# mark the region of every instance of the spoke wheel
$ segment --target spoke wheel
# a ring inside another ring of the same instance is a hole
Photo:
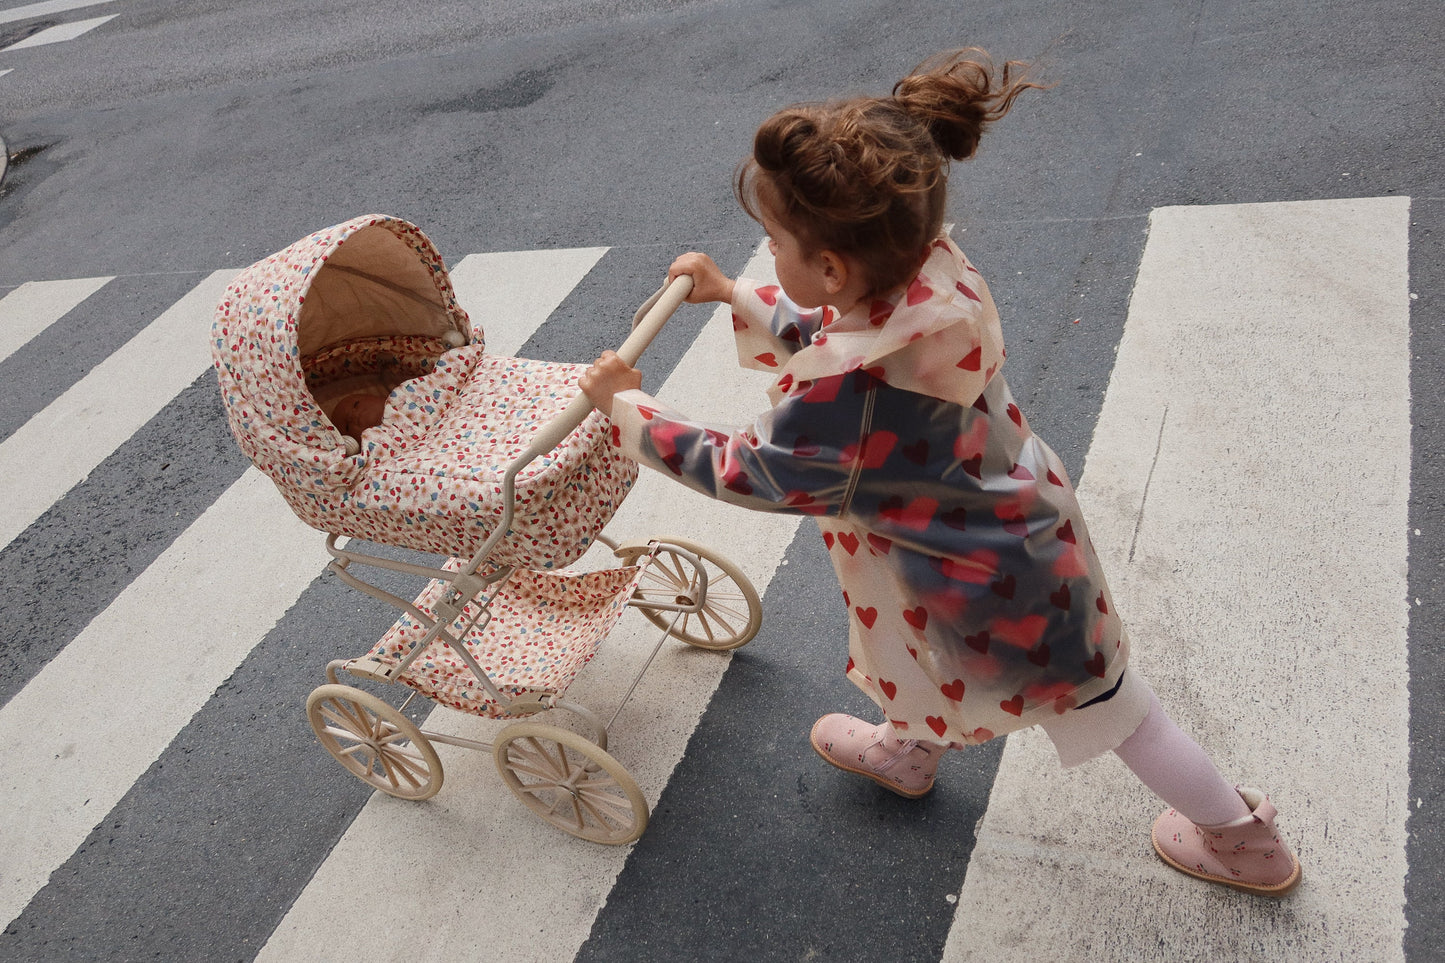
[[[729,650],[741,647],[755,636],[761,624],[762,608],[758,594],[746,576],[730,561],[695,543],[682,539],[668,537],[656,539],[661,543],[633,596],[642,603],[638,608],[655,625],[664,629],[672,625],[676,612],[648,607],[647,602],[686,603],[693,597],[699,581],[693,562],[669,548],[674,545],[699,557],[707,574],[706,600],[700,612],[683,614],[669,633],[676,638],[696,647],[714,650]],[[638,557],[648,554],[648,549],[634,548],[622,556],[625,564],[633,564]]]
[[[343,684],[327,684],[314,689],[307,701],[307,717],[320,742],[347,770],[369,785],[398,798],[420,800],[433,796],[441,788],[443,777],[441,762],[433,746],[413,723],[389,704],[369,693]]]
[[[494,748],[494,759],[505,783],[520,800],[544,820],[567,833],[592,842],[621,846],[639,838],[647,826],[649,811],[644,795],[625,768],[611,755],[577,733],[544,723],[522,722],[504,728]]]

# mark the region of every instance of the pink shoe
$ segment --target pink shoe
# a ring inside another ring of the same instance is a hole
[[[1183,873],[1259,895],[1282,896],[1294,889],[1302,879],[1301,865],[1281,839],[1275,826],[1277,810],[1262,791],[1237,786],[1236,790],[1253,814],[1219,826],[1199,827],[1171,808],[1154,822],[1152,837],[1155,850],[1166,863]]]
[[[932,789],[938,762],[945,750],[942,746],[910,740],[899,740],[889,724],[871,725],[849,715],[834,713],[821,717],[812,729],[810,739],[812,746],[823,759],[841,769],[864,776],[905,798],[920,798]]]

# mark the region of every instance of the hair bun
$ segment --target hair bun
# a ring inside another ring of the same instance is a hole
[[[788,106],[764,121],[755,135],[752,156],[739,167],[734,188],[745,210],[764,224],[770,219],[797,237],[806,252],[832,251],[855,259],[863,269],[869,296],[880,296],[910,281],[942,227],[947,190],[948,159],[971,158],[986,127],[1007,112],[1019,92],[1037,85],[1015,76],[1024,65],[1009,62],[997,77],[986,52],[962,49],[931,58],[896,85],[891,96],[865,97]]]
[[[973,156],[983,134],[992,122],[1007,114],[1018,94],[1029,88],[1042,89],[1042,85],[1032,82],[1022,76],[1028,65],[1015,61],[1008,61],[997,75],[992,61],[986,52],[976,47],[936,54],[921,64],[894,86],[893,97],[900,107],[927,127],[941,152],[952,159],[963,160]]]

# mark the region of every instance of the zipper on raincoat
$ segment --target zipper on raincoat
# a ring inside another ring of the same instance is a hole
[[[871,430],[877,389],[876,385],[869,388],[865,399],[861,427],[855,460],[839,511],[839,518],[844,517],[848,512],[860,478],[865,459],[867,441]]]

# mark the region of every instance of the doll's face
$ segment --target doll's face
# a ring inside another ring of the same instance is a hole
[[[337,405],[332,416],[332,421],[343,435],[348,435],[359,440],[365,429],[381,424],[385,410],[385,400],[373,394],[359,393],[346,396]]]

